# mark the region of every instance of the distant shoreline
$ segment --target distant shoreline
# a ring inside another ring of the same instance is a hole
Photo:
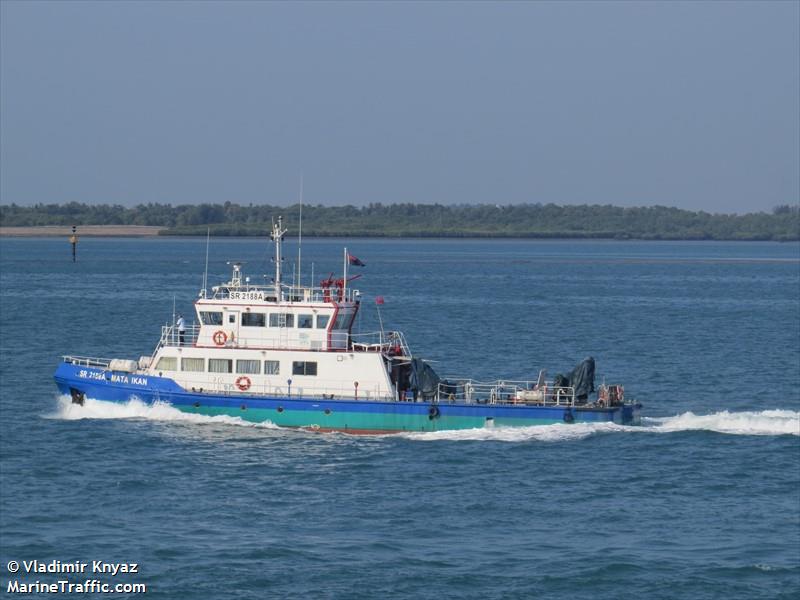
[[[77,237],[155,237],[165,228],[157,226],[134,226],[112,225],[87,225],[77,227]],[[69,237],[72,233],[72,228],[68,226],[21,226],[19,227],[0,227],[0,237]]]
[[[761,241],[798,241],[792,240],[715,239],[669,238],[640,238],[634,236],[616,239],[603,236],[536,235],[530,236],[486,234],[482,235],[432,235],[428,234],[410,235],[371,235],[361,232],[352,234],[344,234],[335,236],[311,234],[303,237],[323,239],[328,238],[366,238],[389,239],[446,239],[505,240],[522,239],[526,240],[633,241],[687,241],[691,242],[702,241],[716,242],[725,241],[744,241],[748,242]],[[78,238],[125,237],[134,238],[167,237],[174,238],[205,237],[205,234],[171,233],[168,227],[150,226],[103,225],[84,225],[76,227]],[[72,233],[71,226],[0,226],[0,237],[14,238],[29,237],[38,238],[69,237]],[[212,233],[212,237],[218,238],[233,237],[254,237],[252,236],[221,235]]]

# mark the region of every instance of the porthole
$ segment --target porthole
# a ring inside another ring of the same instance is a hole
[[[277,413],[282,413],[284,410],[285,409],[281,406],[277,407]]]
[[[326,415],[330,415],[331,414],[331,410],[328,408],[327,407],[324,411],[324,412]]]

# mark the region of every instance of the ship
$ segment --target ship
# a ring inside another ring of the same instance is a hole
[[[56,387],[75,404],[83,405],[87,399],[120,403],[136,401],[148,404],[165,403],[185,412],[211,416],[226,415],[248,421],[319,432],[342,432],[350,434],[384,434],[500,427],[590,423],[640,424],[641,403],[626,398],[623,385],[602,383],[595,388],[595,361],[589,356],[570,372],[548,380],[544,369],[533,379],[483,381],[465,377],[440,377],[429,362],[412,352],[402,331],[383,330],[366,333],[354,332],[354,322],[364,300],[348,274],[348,265],[363,263],[344,249],[342,277],[329,277],[307,286],[282,281],[282,246],[286,232],[280,217],[272,224],[271,239],[274,245],[275,276],[269,284],[253,285],[239,262],[232,262],[230,280],[206,290],[207,268],[202,289],[194,301],[196,323],[187,327],[182,320],[161,326],[161,335],[152,353],[135,359],[64,355],[54,374]]]

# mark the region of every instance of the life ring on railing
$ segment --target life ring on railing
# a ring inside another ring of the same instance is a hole
[[[434,405],[429,408],[428,412],[428,416],[429,420],[437,419],[440,415],[440,411],[438,407]]]
[[[228,337],[226,333],[222,330],[218,330],[213,334],[212,338],[215,345],[220,346],[224,346],[227,341]]]
[[[235,384],[239,390],[243,391],[247,391],[251,385],[251,381],[249,377],[245,376],[241,376],[236,379]]]

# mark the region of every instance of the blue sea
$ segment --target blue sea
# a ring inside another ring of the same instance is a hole
[[[361,331],[384,327],[403,330],[414,353],[429,359],[439,374],[515,379],[567,372],[588,355],[597,359],[598,382],[619,383],[644,406],[642,426],[572,425],[382,436],[306,433],[224,418],[184,415],[167,406],[119,405],[89,400],[83,408],[58,395],[51,376],[62,354],[131,358],[150,354],[173,309],[189,316],[203,280],[205,239],[81,239],[75,264],[66,239],[1,239],[0,244],[0,586],[7,597],[10,583],[98,582],[146,584],[147,593],[116,596],[187,599],[243,598],[686,599],[794,599],[800,596],[800,245],[793,243],[307,239],[303,244],[302,283],[341,272],[343,246],[366,263],[353,283],[362,293]],[[239,260],[254,283],[273,272],[267,240],[211,239],[208,280],[215,284],[230,277],[226,261]],[[84,574],[26,573],[31,561],[88,564]],[[137,573],[93,573],[94,562],[137,564]],[[285,272],[292,273],[297,248],[287,239]]]

